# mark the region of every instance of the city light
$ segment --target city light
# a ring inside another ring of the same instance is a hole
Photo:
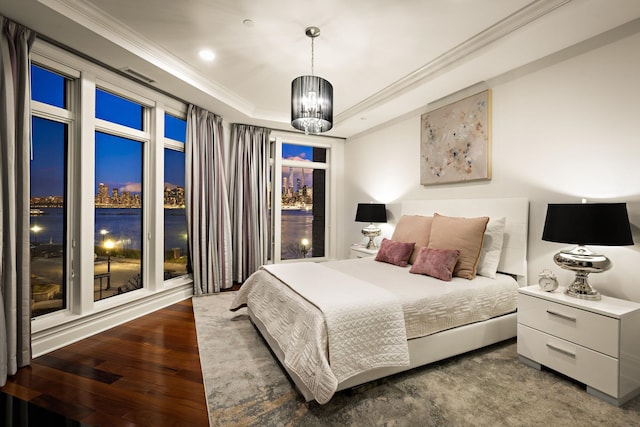
[[[309,248],[309,241],[307,238],[303,238],[301,241],[301,245],[300,249],[302,256],[302,258],[306,258]]]
[[[107,279],[107,283],[106,290],[110,290],[111,275],[110,277],[111,269],[110,261],[111,255],[111,251],[115,246],[115,242],[110,239],[105,241],[103,245],[107,252],[107,275],[108,273]],[[100,299],[102,299],[102,286],[100,289],[100,293],[101,293]]]
[[[35,225],[31,227],[31,230],[34,234],[34,243],[37,243],[37,233],[43,229],[43,228],[37,225]]]
[[[108,251],[112,250],[115,246],[115,242],[113,240],[109,239],[104,242],[104,248]]]
[[[289,167],[288,170],[289,173],[287,177],[283,172],[282,194],[281,196],[282,208],[285,210],[310,210],[313,205],[313,188],[306,183],[314,179],[305,178],[305,169]],[[307,171],[312,172],[312,168]]]

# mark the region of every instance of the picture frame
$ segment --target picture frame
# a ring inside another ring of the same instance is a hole
[[[491,90],[486,90],[421,115],[420,166],[420,185],[429,185],[491,179]]]

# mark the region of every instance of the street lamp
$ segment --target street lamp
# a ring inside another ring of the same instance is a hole
[[[37,243],[37,233],[42,230],[42,227],[41,227],[37,225],[33,225],[31,228],[31,230],[34,234],[34,243]]]
[[[109,239],[104,242],[103,246],[107,253],[108,258],[107,263],[107,283],[106,290],[110,290],[110,254],[112,249],[114,248],[115,244],[111,239]]]
[[[302,254],[302,258],[306,258],[306,256],[308,252],[309,240],[305,238],[304,237],[301,241],[301,243],[300,250]]]
[[[101,236],[102,234],[102,238],[103,246],[105,241],[105,236],[110,233],[109,232],[109,231],[105,229],[101,229],[100,232]]]

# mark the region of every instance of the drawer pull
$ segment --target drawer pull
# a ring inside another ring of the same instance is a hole
[[[574,322],[576,322],[576,318],[575,317],[571,317],[554,311],[548,310],[546,310],[547,313],[554,316],[560,317],[560,318]]]
[[[551,349],[561,353],[570,357],[575,358],[576,356],[576,354],[564,349],[562,349],[551,344],[547,343],[546,346]]]

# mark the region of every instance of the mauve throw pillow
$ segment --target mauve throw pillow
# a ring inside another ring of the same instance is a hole
[[[424,247],[420,250],[410,270],[410,273],[418,274],[422,274],[437,278],[444,281],[452,281],[453,271],[460,254],[460,250],[444,249],[436,249]]]
[[[393,264],[399,266],[406,267],[410,256],[413,250],[415,243],[396,242],[383,237],[383,239],[378,252],[374,260]]]

